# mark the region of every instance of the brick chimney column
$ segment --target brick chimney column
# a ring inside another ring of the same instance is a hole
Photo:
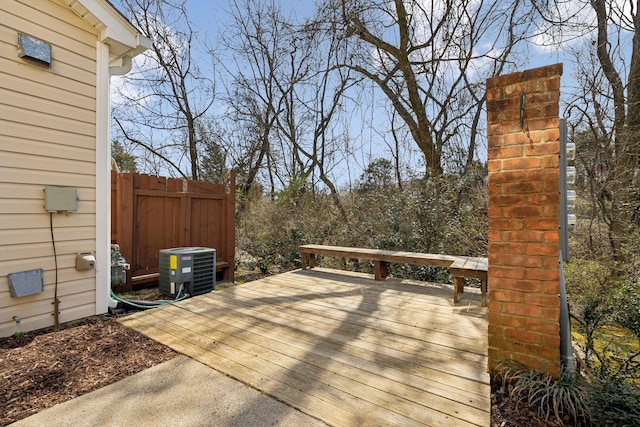
[[[488,276],[489,298],[488,310],[489,330],[489,368],[492,372],[499,363],[513,361],[521,363],[530,368],[558,375],[560,367],[559,298],[559,104],[562,64],[549,66],[492,78],[487,81],[489,228],[488,243],[489,267]]]

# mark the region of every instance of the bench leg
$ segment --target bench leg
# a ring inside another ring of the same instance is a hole
[[[488,280],[484,279],[482,281],[481,279],[481,283],[482,303],[482,307],[486,307],[487,305],[487,281]]]
[[[309,268],[311,268],[311,269],[316,267],[316,254],[309,254]]]
[[[375,276],[375,280],[380,281],[385,280],[388,274],[388,266],[387,262],[383,261],[375,261],[374,264]]]
[[[464,289],[464,277],[454,277],[454,304],[458,303],[459,297],[458,297],[460,289]]]
[[[302,253],[301,256],[301,268],[302,270],[306,270],[307,269],[308,261],[308,256],[306,253]]]

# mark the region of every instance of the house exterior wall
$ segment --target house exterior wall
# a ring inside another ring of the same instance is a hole
[[[56,272],[50,227],[50,217],[43,207],[43,188],[48,185],[77,187],[78,197],[77,211],[69,214],[53,214],[52,219],[58,266],[59,319],[61,323],[96,314],[96,270],[76,271],[75,266],[76,253],[96,251],[96,50],[98,35],[97,30],[75,14],[68,6],[54,0],[2,0],[0,4],[0,337],[54,325],[53,304]],[[12,298],[9,291],[8,273],[43,268],[44,291],[33,295]],[[17,57],[18,32],[51,44],[51,67]],[[21,321],[18,325],[12,316],[18,316]]]

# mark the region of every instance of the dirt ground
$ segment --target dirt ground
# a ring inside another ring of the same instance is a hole
[[[177,356],[176,352],[118,323],[111,316],[98,316],[81,322],[63,326],[59,331],[46,330],[0,339],[0,425],[4,426],[58,404],[90,392]],[[491,427],[550,426],[562,426],[556,422],[537,419],[535,410],[515,405],[497,391],[492,394],[492,416]]]

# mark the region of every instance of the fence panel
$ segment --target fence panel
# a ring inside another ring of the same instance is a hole
[[[119,290],[124,291],[157,280],[159,250],[167,248],[193,246],[216,248],[217,270],[222,272],[224,280],[233,280],[235,244],[235,174],[233,170],[230,177],[229,192],[225,191],[224,185],[129,173],[118,173],[112,171],[112,242],[120,245],[122,254],[132,266],[127,276],[127,285]]]

